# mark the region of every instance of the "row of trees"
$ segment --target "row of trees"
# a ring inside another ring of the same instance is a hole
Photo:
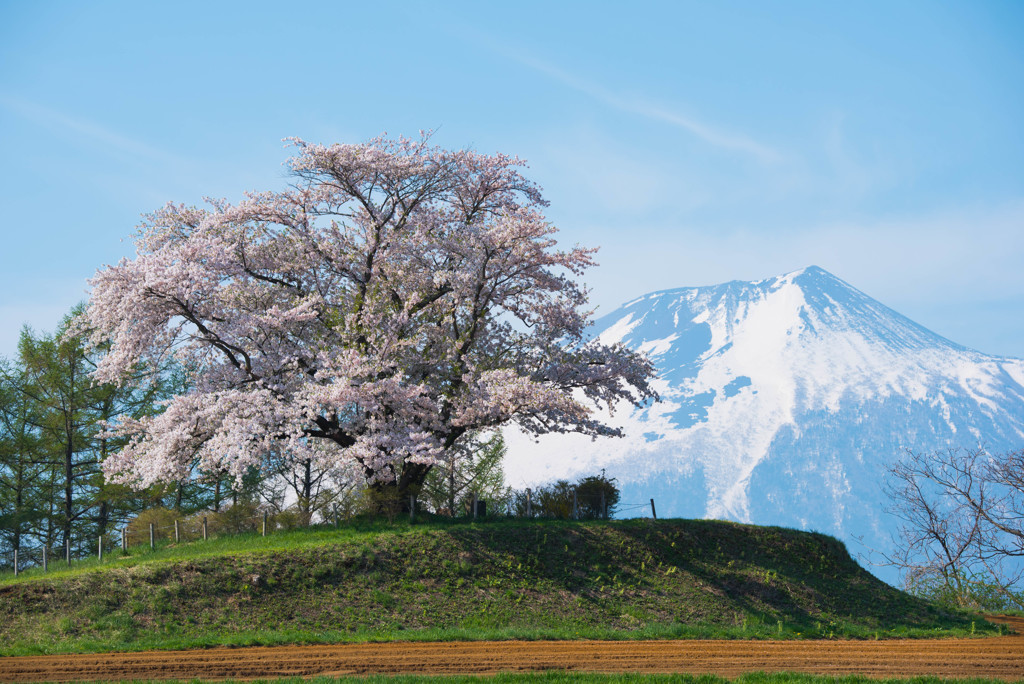
[[[311,459],[297,461],[275,451],[258,468],[250,468],[239,481],[227,472],[212,475],[193,471],[177,481],[156,483],[142,489],[110,483],[101,469],[103,460],[123,446],[126,438],[105,431],[107,422],[157,415],[166,399],[188,388],[185,372],[170,366],[137,373],[120,385],[95,383],[90,376],[97,364],[97,351],[88,349],[67,329],[80,310],[72,311],[54,334],[38,334],[26,328],[21,333],[18,354],[14,359],[0,359],[0,555],[7,564],[17,549],[23,562],[38,561],[43,546],[56,551],[70,542],[73,557],[95,553],[95,540],[135,521],[139,538],[149,522],[188,518],[204,512],[220,513],[240,531],[264,510],[302,526],[339,514],[348,516],[362,512],[379,512],[381,502],[367,487],[360,471],[342,462],[326,470]],[[418,491],[418,501],[424,510],[443,515],[465,515],[472,496],[488,501],[499,510],[525,508],[525,494],[505,487],[502,464],[506,451],[500,432],[473,435],[440,456]],[[534,515],[567,517],[571,488],[566,481],[534,492]],[[596,517],[596,482],[609,482],[603,476],[580,481],[583,517]],[[613,486],[608,495],[608,510],[613,510],[618,495]]]
[[[101,462],[122,445],[124,440],[105,434],[99,425],[123,415],[139,417],[155,411],[159,401],[174,391],[174,374],[154,372],[133,374],[122,385],[94,384],[90,376],[96,366],[96,355],[86,350],[79,338],[64,335],[69,318],[54,335],[36,334],[26,328],[21,334],[16,359],[0,359],[0,549],[26,551],[45,545],[53,549],[71,542],[75,553],[84,541],[106,533],[130,511],[146,505],[155,493],[135,492],[108,482],[101,472]]]
[[[110,482],[101,470],[104,460],[125,445],[126,437],[107,432],[105,424],[159,414],[168,398],[188,390],[188,374],[178,366],[151,367],[133,374],[120,384],[94,382],[91,375],[104,351],[88,348],[68,327],[82,309],[72,311],[53,334],[40,334],[26,328],[21,334],[16,358],[0,358],[0,557],[6,566],[17,549],[23,562],[38,561],[43,545],[52,550],[62,549],[70,542],[72,556],[94,554],[96,538],[119,529],[144,511],[167,510],[166,516],[183,518],[198,512],[220,512],[235,506],[238,511],[283,513],[298,524],[308,524],[339,512],[346,516],[373,509],[381,503],[368,494],[362,473],[343,459],[327,468],[309,458],[296,460],[278,451],[270,452],[260,466],[248,469],[239,480],[226,471],[211,473],[191,470],[179,479],[136,488]],[[500,433],[472,435],[438,459],[437,467],[426,477],[418,496],[422,506],[433,513],[462,515],[472,494],[504,506],[514,494],[505,485],[502,463],[506,450]]]

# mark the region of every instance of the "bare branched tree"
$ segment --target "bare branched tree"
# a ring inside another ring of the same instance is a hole
[[[887,491],[893,502],[889,511],[905,522],[894,540],[896,550],[886,556],[887,563],[899,569],[908,588],[941,597],[950,602],[965,607],[984,607],[981,602],[1024,609],[1024,595],[1020,592],[1024,575],[1024,450],[991,455],[983,447],[972,450],[953,448],[931,453],[908,452],[890,469]]]

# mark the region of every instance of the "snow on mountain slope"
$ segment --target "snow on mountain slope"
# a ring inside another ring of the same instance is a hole
[[[822,269],[814,266],[772,279],[655,292],[632,301],[595,323],[595,331],[604,342],[620,342],[649,354],[661,373],[657,385],[663,401],[634,410],[622,409],[608,419],[625,430],[625,438],[594,440],[578,435],[548,435],[535,440],[509,430],[506,472],[510,483],[520,486],[594,473],[603,468],[621,483],[625,503],[655,498],[660,515],[721,518],[826,531],[848,541],[860,537],[872,548],[884,548],[897,521],[885,512],[887,504],[881,488],[886,466],[906,448],[918,451],[984,444],[996,451],[1024,446],[1024,360],[989,356],[955,344],[910,321]]]

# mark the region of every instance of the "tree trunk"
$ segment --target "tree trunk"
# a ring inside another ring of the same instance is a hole
[[[16,487],[15,510],[15,525],[12,545],[14,551],[20,551],[22,528],[22,521],[20,517],[23,505],[23,490],[24,486],[23,482],[24,468],[24,464],[20,463],[17,472]]]
[[[304,463],[303,479],[302,486],[302,496],[299,503],[300,510],[303,514],[308,526],[310,519],[312,484],[312,480],[311,459],[307,459]]]
[[[376,492],[380,493],[385,500],[395,499],[396,507],[400,513],[410,513],[410,495],[418,494],[428,473],[433,465],[405,462],[401,473],[396,482],[384,483],[377,483],[372,487]]]
[[[73,441],[70,422],[70,416],[66,420],[66,434],[67,438],[64,456],[64,517],[62,530],[65,543],[71,540],[71,524],[73,517],[73,485],[74,481],[73,462],[74,455],[73,446]]]
[[[449,516],[455,517],[455,497],[456,493],[455,488],[455,463],[454,456],[451,456],[448,471],[448,504]]]
[[[97,516],[98,530],[99,537],[107,534],[107,528],[109,524],[109,503],[104,499],[100,504],[100,508]]]
[[[68,384],[69,390],[67,403],[63,405],[65,432],[66,439],[64,455],[65,484],[64,493],[64,516],[63,531],[65,544],[70,541],[73,516],[74,455],[74,419],[73,414],[76,398],[74,390],[76,380],[75,365],[72,359],[69,369],[69,380]]]

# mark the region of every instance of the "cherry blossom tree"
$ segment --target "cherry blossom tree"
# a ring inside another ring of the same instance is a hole
[[[576,281],[592,263],[593,248],[558,249],[540,190],[522,175],[518,158],[434,147],[426,134],[420,140],[377,138],[362,144],[317,145],[291,138],[298,154],[289,162],[293,183],[286,191],[250,193],[239,204],[209,200],[205,209],[171,204],[146,217],[136,237],[137,256],[100,270],[91,281],[91,300],[77,327],[95,344],[109,347],[94,375],[98,382],[118,382],[140,364],[162,363],[170,357],[193,372],[190,392],[172,398],[160,415],[121,422],[110,429],[131,437],[127,446],[104,463],[108,478],[137,486],[183,479],[191,469],[240,477],[274,453],[326,467],[347,458],[359,464],[369,484],[405,492],[421,483],[438,455],[475,431],[515,423],[528,432],[577,431],[596,436],[617,434],[594,417],[593,408],[653,399],[651,363],[631,351],[587,339],[586,290]]]

